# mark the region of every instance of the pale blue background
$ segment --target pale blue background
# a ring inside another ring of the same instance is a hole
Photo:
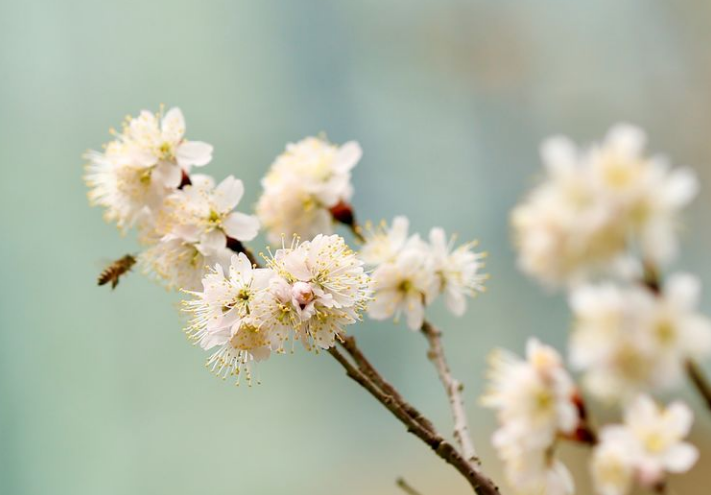
[[[259,368],[262,386],[237,389],[212,377],[202,366],[205,354],[187,344],[174,303],[179,300],[137,274],[125,280],[115,292],[94,286],[102,262],[136,248],[132,237],[122,239],[86,201],[81,155],[87,148],[98,148],[125,114],[164,104],[183,107],[190,137],[215,144],[215,159],[207,170],[219,178],[231,173],[245,180],[247,206],[259,197],[259,179],[286,142],[325,130],[333,141],[359,140],[366,154],[354,173],[355,204],[361,217],[377,220],[405,212],[421,232],[436,224],[479,241],[489,253],[490,292],[474,302],[464,319],[454,319],[437,306],[430,316],[445,329],[453,369],[469,385],[466,394],[473,429],[490,471],[500,479],[499,466],[487,446],[493,415],[478,406],[486,353],[497,344],[521,350],[526,335],[535,334],[563,348],[570,321],[562,298],[546,294],[515,270],[507,213],[539,174],[538,143],[552,133],[564,132],[583,142],[601,136],[611,124],[624,119],[648,128],[654,150],[666,152],[677,163],[695,165],[705,191],[688,213],[683,267],[699,273],[710,285],[708,218],[711,152],[711,4],[700,0],[516,1],[124,1],[0,0],[0,226],[0,494],[265,494],[316,495],[397,494],[393,479],[402,474],[426,495],[468,493],[466,485],[346,378],[328,356],[302,353],[270,360]],[[448,410],[420,337],[390,323],[363,325],[354,332],[387,376],[449,432]],[[710,479],[700,466],[684,481],[673,480],[679,494],[703,494]],[[711,436],[711,416],[702,414],[693,433],[698,438]],[[585,459],[585,450],[570,448],[576,462]],[[711,311],[711,297],[704,295],[704,308]]]

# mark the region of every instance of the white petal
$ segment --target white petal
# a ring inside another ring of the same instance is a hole
[[[690,202],[697,194],[699,187],[699,183],[693,171],[687,168],[680,168],[670,172],[663,189],[663,193],[666,200],[670,206],[679,208],[684,206]]]
[[[445,301],[448,308],[455,316],[461,316],[465,313],[467,304],[466,299],[463,293],[459,291],[453,290],[447,290],[445,294]]]
[[[248,215],[238,212],[232,212],[223,222],[223,228],[225,232],[229,237],[242,241],[251,241],[256,237],[259,231],[260,225],[259,221],[256,216]]]
[[[400,301],[400,293],[393,290],[389,290],[385,291],[379,291],[372,302],[368,306],[368,313],[371,318],[377,320],[385,320],[393,316]]]
[[[341,146],[338,151],[333,166],[334,170],[341,172],[346,172],[353,168],[358,163],[362,156],[362,150],[358,142],[350,141]]]
[[[629,155],[637,155],[642,152],[646,142],[646,135],[642,130],[635,126],[627,124],[618,124],[609,131],[607,138],[608,141],[619,150]]]
[[[180,185],[182,177],[182,172],[180,168],[171,163],[165,162],[161,162],[156,166],[151,175],[151,178],[157,182],[163,184],[166,188],[175,189]]]
[[[666,423],[670,433],[675,433],[680,438],[686,437],[690,431],[693,420],[693,412],[687,405],[679,401],[675,401],[667,407],[665,414]]]
[[[209,163],[212,160],[213,146],[207,143],[199,141],[185,141],[176,149],[176,159],[178,163],[182,168],[189,169],[190,166],[203,166]]]
[[[681,443],[673,446],[666,451],[664,458],[665,467],[669,472],[676,473],[681,473],[689,470],[696,462],[699,456],[698,450],[690,444],[686,443]]]
[[[224,233],[216,229],[203,235],[200,240],[201,242],[195,246],[204,256],[211,256],[216,254],[225,249],[226,245],[226,237]]]
[[[252,264],[244,253],[240,253],[231,255],[230,272],[230,278],[234,280],[240,280],[245,283],[249,283],[249,278],[251,278],[252,270]]]
[[[575,145],[568,137],[557,136],[548,139],[541,144],[540,154],[549,173],[553,175],[558,175],[571,173],[575,168],[577,164],[577,150]]]
[[[418,293],[412,293],[407,296],[405,303],[406,305],[405,311],[408,327],[412,330],[417,330],[422,326],[424,319],[424,306],[421,300],[422,296]]]
[[[241,199],[244,193],[244,186],[241,180],[237,179],[230,175],[223,180],[217,187],[214,192],[213,203],[218,212],[225,213],[232,211],[237,205]]]
[[[166,113],[161,122],[161,126],[162,136],[165,141],[172,143],[178,143],[182,138],[185,132],[185,121],[182,112],[179,108],[174,107]]]
[[[685,310],[692,310],[697,306],[701,289],[701,284],[699,279],[691,274],[679,273],[671,276],[666,284],[664,291],[665,295],[672,304],[678,308]]]

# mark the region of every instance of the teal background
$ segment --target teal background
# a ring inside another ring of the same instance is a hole
[[[349,380],[326,354],[277,357],[258,367],[262,385],[236,388],[215,378],[202,367],[206,355],[186,342],[175,305],[179,298],[135,273],[114,291],[94,286],[102,263],[137,248],[133,236],[123,237],[87,204],[81,156],[87,148],[98,148],[127,114],[164,104],[184,109],[189,137],[215,144],[214,161],[206,170],[220,179],[232,173],[246,182],[245,207],[257,201],[260,178],[286,142],[325,130],[333,141],[359,140],[366,153],[354,173],[358,216],[376,220],[406,213],[421,233],[438,224],[466,239],[477,238],[488,252],[489,292],[472,303],[464,319],[453,318],[436,304],[429,316],[443,327],[454,373],[467,383],[466,397],[475,440],[492,475],[500,479],[500,465],[487,445],[494,417],[478,405],[487,353],[497,344],[521,351],[527,335],[536,335],[563,349],[570,320],[562,297],[546,293],[515,270],[507,214],[540,173],[537,145],[549,134],[565,132],[582,143],[602,136],[609,126],[624,119],[648,129],[653,149],[696,168],[704,191],[686,216],[684,257],[678,266],[698,273],[710,285],[708,210],[711,154],[711,3],[691,0],[517,1],[124,1],[0,0],[0,226],[0,493],[61,495],[170,493],[330,495],[398,494],[393,480],[402,474],[425,495],[469,493],[466,484]],[[425,356],[425,342],[402,325],[366,323],[353,331],[387,377],[449,433],[450,423],[445,397]],[[703,451],[701,463],[685,478],[671,479],[678,494],[706,494],[711,416],[701,411],[693,432]],[[584,449],[566,448],[580,481],[578,493],[590,493],[585,483]],[[681,394],[696,406],[698,399],[685,389]],[[703,308],[711,311],[711,297],[704,295]],[[595,410],[601,418],[615,411]]]

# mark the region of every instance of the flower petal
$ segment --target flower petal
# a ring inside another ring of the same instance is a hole
[[[175,189],[180,185],[182,177],[181,169],[173,164],[168,162],[160,162],[151,173],[151,179],[170,189]]]
[[[241,180],[237,179],[230,175],[223,180],[217,187],[214,192],[213,203],[218,212],[223,213],[227,213],[233,210],[237,205],[241,199],[244,193],[244,186]]]
[[[162,137],[166,142],[173,143],[178,143],[184,135],[185,131],[185,121],[182,112],[179,108],[175,107],[169,110],[162,119],[161,124]]]
[[[203,166],[209,163],[212,160],[213,146],[207,143],[199,141],[186,141],[179,145],[176,151],[176,158],[177,162],[182,168],[187,169],[191,166]]]
[[[666,451],[664,458],[664,462],[666,470],[673,473],[679,473],[687,471],[695,464],[699,456],[699,452],[693,445],[686,443],[681,443],[674,445]]]
[[[200,243],[195,246],[204,256],[211,256],[215,255],[226,248],[226,242],[227,240],[225,235],[222,231],[215,229],[201,236]]]
[[[223,228],[225,232],[229,237],[242,241],[251,241],[256,237],[259,231],[260,225],[259,221],[256,216],[248,215],[238,212],[232,212],[223,222]]]

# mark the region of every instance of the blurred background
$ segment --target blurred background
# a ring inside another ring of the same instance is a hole
[[[232,173],[246,182],[246,205],[254,204],[260,192],[259,180],[286,142],[324,131],[335,142],[358,139],[366,153],[354,173],[355,205],[361,219],[379,220],[406,213],[421,233],[438,224],[466,239],[477,238],[488,252],[489,292],[472,303],[464,319],[453,318],[437,305],[429,317],[443,328],[454,374],[465,382],[470,420],[488,472],[501,481],[500,464],[487,444],[494,427],[493,413],[479,407],[487,352],[497,345],[521,351],[527,335],[536,335],[564,350],[570,319],[562,296],[546,293],[516,270],[508,223],[508,212],[541,173],[537,145],[548,135],[564,132],[581,143],[599,138],[617,121],[637,123],[649,131],[652,150],[667,153],[675,163],[695,166],[704,190],[686,216],[684,256],[678,266],[698,273],[711,286],[711,233],[706,215],[711,199],[711,3],[694,0],[602,0],[594,2],[510,1],[180,1],[0,0],[0,226],[0,493],[61,495],[170,493],[330,495],[399,494],[394,479],[402,475],[425,495],[470,493],[466,483],[347,378],[329,356],[304,353],[274,358],[258,368],[262,385],[234,387],[211,376],[202,366],[206,355],[186,342],[175,296],[134,272],[113,292],[95,283],[104,262],[136,249],[134,237],[121,238],[86,201],[81,154],[109,140],[108,129],[144,108],[179,105],[186,115],[189,138],[213,143],[216,151],[207,171],[220,179]],[[444,394],[425,356],[425,341],[402,325],[366,323],[354,332],[385,375],[448,433],[451,423]],[[678,494],[704,494],[711,479],[711,417],[687,388],[679,393],[700,411],[692,434],[702,449],[701,462],[688,476],[670,481]],[[588,494],[585,448],[567,447],[568,463],[578,476],[578,493]],[[596,408],[597,417],[614,417],[617,412]],[[711,313],[709,291],[702,304]]]

